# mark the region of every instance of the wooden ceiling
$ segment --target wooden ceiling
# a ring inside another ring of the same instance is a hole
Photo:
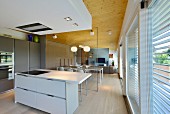
[[[121,30],[122,25],[127,4],[127,1],[129,0],[84,0],[84,2],[87,8],[91,14],[92,16],[92,24],[93,30],[95,33],[95,35],[94,36],[90,36],[90,30],[81,31],[62,33],[57,33],[58,38],[53,40],[52,35],[47,35],[47,39],[50,40],[61,43],[66,44],[71,46],[76,45],[74,46],[83,45],[87,45],[91,47],[92,48],[96,48],[97,46],[97,26],[98,28],[98,47],[101,48],[109,48],[113,50],[115,50],[117,49],[118,41]],[[113,34],[109,35],[108,31],[111,31],[112,33]]]

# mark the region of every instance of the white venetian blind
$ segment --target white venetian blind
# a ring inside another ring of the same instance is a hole
[[[128,67],[127,74],[128,72],[127,77],[127,94],[130,101],[131,107],[134,113],[138,114],[139,112],[139,80],[138,63],[138,29],[136,24],[136,27],[132,29],[129,35],[128,34],[127,45],[127,60],[128,64],[127,69]]]
[[[170,0],[157,0],[153,6],[152,9],[152,31],[153,57],[153,110],[154,114],[170,114]]]

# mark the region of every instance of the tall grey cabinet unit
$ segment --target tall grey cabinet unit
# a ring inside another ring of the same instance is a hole
[[[29,70],[40,69],[40,43],[38,43],[30,42],[29,45]]]
[[[8,75],[9,77],[8,73],[10,72],[8,72],[9,68],[8,70],[8,66],[9,65],[5,66],[1,64],[2,61],[0,60],[0,94],[2,91],[2,93],[9,90],[14,88],[13,79],[8,79]],[[1,36],[0,37],[0,52],[13,52],[14,50],[14,39]]]
[[[20,40],[15,40],[14,58],[15,66],[15,72],[17,72],[28,71],[29,69],[29,43],[28,41]]]
[[[7,52],[13,52],[13,46],[14,42],[13,44],[14,40],[14,39],[1,36],[0,37],[0,51]]]

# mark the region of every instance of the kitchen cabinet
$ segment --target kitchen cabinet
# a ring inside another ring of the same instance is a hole
[[[4,79],[1,79],[0,82],[0,94],[2,91],[2,93],[9,90],[14,88],[14,80],[8,80],[8,78]]]
[[[32,42],[21,40],[15,40],[15,46],[14,50],[15,48],[14,54],[15,58],[14,56],[15,68],[15,72],[29,71],[30,70],[39,69],[40,67],[40,45],[41,44]]]
[[[48,79],[38,79],[37,77],[37,82],[39,82],[39,84],[37,86],[37,92],[43,93],[47,93],[51,95],[57,96],[63,98],[65,98],[65,82],[52,80]]]
[[[29,68],[30,70],[39,69],[40,67],[40,43],[29,42]]]
[[[1,36],[0,37],[0,51],[7,52],[13,52],[14,40],[14,39]]]
[[[36,93],[28,90],[27,89],[15,88],[15,99],[16,101],[31,107],[36,107]]]
[[[44,110],[42,111],[48,112],[52,114],[66,114],[66,101],[65,99],[57,98],[57,97],[44,94],[37,94],[37,108],[40,110]]]
[[[15,86],[19,87],[23,87],[21,88],[30,90],[35,91],[36,91],[36,88],[35,88],[37,84],[36,81],[36,79],[35,78],[31,78],[26,76],[22,76],[18,75],[15,79]]]
[[[14,42],[15,46],[14,51],[14,58],[15,72],[17,72],[28,71],[29,69],[29,43],[28,41],[20,40],[15,40]]]
[[[15,100],[16,104],[17,102],[34,108],[53,114],[73,114],[76,109],[77,109],[78,105],[78,83],[71,83],[64,81],[46,78],[40,78],[37,74],[34,78],[34,76],[28,76],[30,75],[25,76],[24,74],[16,74],[15,77],[16,77],[15,82]]]

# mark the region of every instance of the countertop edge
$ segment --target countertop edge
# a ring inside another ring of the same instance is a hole
[[[23,76],[36,78],[47,79],[49,79],[59,81],[63,81],[67,83],[73,83],[80,84],[90,77],[92,74],[90,73],[84,73],[86,74],[90,74],[85,77],[87,78],[84,78],[84,79],[80,81],[66,80],[53,78],[41,76],[42,75],[37,76],[28,74],[16,73],[15,72],[15,77],[16,75]]]

